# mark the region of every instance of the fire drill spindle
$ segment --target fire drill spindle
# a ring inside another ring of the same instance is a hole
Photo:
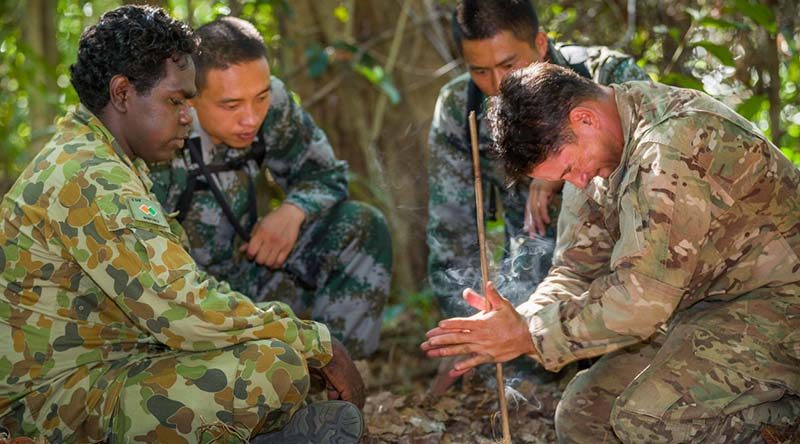
[[[482,177],[481,179],[477,126],[476,116],[474,111],[470,111],[469,116],[469,121],[474,178],[474,184],[476,204],[476,219],[478,232],[482,281],[483,292],[485,296],[487,292],[487,285],[489,281],[487,252],[486,245],[483,206]],[[503,367],[501,363],[496,363],[496,377],[499,401],[501,412],[504,444],[511,444],[508,410],[504,392],[504,384]],[[485,310],[488,311],[492,309],[491,305],[487,297]]]

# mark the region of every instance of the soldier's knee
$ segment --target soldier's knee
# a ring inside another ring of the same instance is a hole
[[[555,425],[557,438],[559,443],[575,443],[590,442],[602,432],[602,424],[607,422],[607,412],[597,411],[597,405],[592,405],[592,382],[591,375],[587,370],[577,374],[567,386],[556,408],[555,417]]]
[[[373,242],[385,244],[387,248],[391,249],[391,244],[388,225],[386,219],[380,210],[366,203],[355,201],[349,201],[345,203],[346,211],[351,213],[356,223],[352,226],[361,228],[362,236],[368,237]]]
[[[624,392],[614,404],[611,413],[610,420],[611,426],[617,438],[624,443],[678,443],[691,442],[696,431],[691,423],[684,423],[677,421],[670,421],[665,418],[665,410],[660,412],[650,408],[637,408],[632,405]],[[656,398],[659,394],[651,393],[652,397]]]
[[[234,387],[234,391],[239,390],[257,390],[275,407],[285,404],[300,404],[307,396],[310,384],[309,372],[306,360],[301,353],[282,341],[266,339],[251,341],[241,344],[236,353],[243,371],[239,375],[238,387]]]
[[[569,397],[563,396],[556,407],[555,416],[555,423],[556,435],[559,443],[575,442],[574,435],[576,435],[582,424],[578,418],[581,416],[578,404],[575,397]]]

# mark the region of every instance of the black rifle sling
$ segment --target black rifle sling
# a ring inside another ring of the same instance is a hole
[[[217,186],[212,175],[222,172],[240,170],[251,160],[255,161],[259,168],[265,156],[265,145],[259,138],[246,154],[221,164],[214,164],[206,165],[202,157],[200,137],[186,139],[187,148],[190,158],[190,167],[188,173],[186,188],[179,197],[176,209],[179,211],[178,219],[179,223],[184,220],[189,209],[195,192],[199,190],[209,189],[221,208],[225,216],[233,226],[237,234],[246,242],[250,239],[249,233],[244,229],[236,218],[225,196]],[[247,173],[248,183],[248,209],[251,226],[257,221],[257,200],[255,194],[255,185],[251,176]],[[200,175],[205,180],[199,181]]]

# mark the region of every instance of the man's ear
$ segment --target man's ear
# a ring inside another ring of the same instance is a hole
[[[127,76],[117,74],[110,80],[109,85],[110,103],[118,112],[123,113],[127,112],[128,101],[130,100],[131,96],[134,92],[134,86],[130,81]]]
[[[548,53],[548,45],[549,41],[546,33],[539,31],[536,35],[534,39],[534,49],[538,56],[539,61],[545,61]]]
[[[571,110],[569,114],[569,122],[573,127],[578,126],[587,126],[592,127],[598,125],[598,121],[597,116],[593,110],[587,107],[581,106],[577,106]]]

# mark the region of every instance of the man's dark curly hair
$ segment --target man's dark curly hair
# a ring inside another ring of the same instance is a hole
[[[491,38],[503,31],[511,31],[518,40],[532,42],[539,31],[539,23],[537,15],[530,0],[461,0],[457,4],[452,16],[451,29],[458,51],[462,52],[462,40],[482,40]]]
[[[506,75],[500,85],[500,94],[491,100],[489,118],[494,146],[494,154],[503,162],[508,178],[512,183],[527,175],[533,168],[560,150],[563,145],[574,141],[575,135],[569,127],[569,113],[582,102],[602,97],[603,91],[596,83],[560,66],[548,63],[535,63],[529,66]]]
[[[206,79],[208,72],[213,69],[225,70],[230,66],[263,58],[267,59],[268,54],[263,38],[256,28],[248,21],[236,17],[226,16],[199,27],[196,31],[201,40],[199,50],[193,57],[196,70],[196,86],[200,91],[205,87]]]
[[[116,74],[126,76],[132,83],[139,94],[147,94],[166,74],[166,58],[181,63],[196,50],[197,42],[193,32],[189,26],[171,17],[161,9],[153,6],[126,5],[103,14],[97,24],[86,29],[80,39],[77,60],[70,68],[72,84],[83,104],[97,115],[110,101],[109,87],[110,81]]]

